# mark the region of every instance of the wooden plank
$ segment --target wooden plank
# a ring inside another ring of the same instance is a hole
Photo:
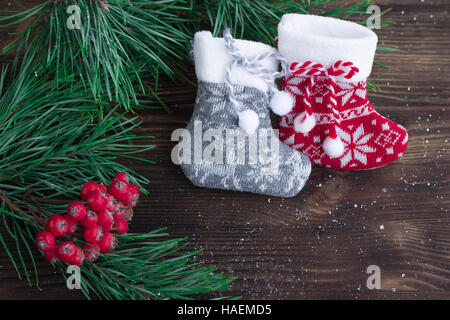
[[[175,113],[169,116],[163,111],[142,111],[144,123],[141,133],[154,135],[158,148],[146,153],[145,157],[156,161],[155,166],[128,160],[124,162],[151,180],[150,195],[144,198],[136,211],[131,230],[142,233],[166,225],[172,236],[189,236],[192,243],[187,249],[203,249],[196,259],[238,278],[229,294],[242,296],[249,299],[344,299],[448,299],[450,287],[450,216],[450,158],[449,151],[450,129],[449,101],[450,83],[450,24],[448,1],[385,0],[376,2],[383,8],[393,7],[387,17],[397,24],[377,32],[385,45],[397,45],[401,51],[377,54],[376,60],[390,66],[390,71],[375,66],[371,77],[383,90],[370,94],[370,98],[377,111],[407,127],[410,138],[409,147],[403,159],[381,169],[361,172],[342,172],[315,167],[303,192],[294,198],[286,199],[243,193],[202,189],[193,186],[170,160],[170,151],[175,143],[170,141],[171,131],[185,126],[191,115],[196,90],[180,84],[162,82],[161,95]],[[80,298],[80,293],[67,291],[60,277],[41,259],[38,266],[41,277],[40,290],[28,288],[25,281],[19,281],[5,254],[0,252],[0,298],[66,298]],[[366,289],[367,268],[370,264],[381,267],[382,287],[379,291]],[[191,67],[190,77],[195,80]],[[2,34],[1,43],[7,38]]]

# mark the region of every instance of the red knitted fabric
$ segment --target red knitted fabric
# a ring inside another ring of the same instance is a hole
[[[305,135],[294,130],[294,118],[305,110],[303,98],[308,78],[293,74],[289,74],[283,81],[283,89],[295,96],[295,106],[290,113],[280,118],[279,128],[280,132],[280,139],[285,143],[310,157],[311,162],[318,165],[341,170],[361,170],[377,168],[388,164],[402,157],[407,147],[408,135],[405,128],[387,119],[376,112],[368,100],[365,80],[357,83],[343,82],[337,82],[335,94],[341,120],[340,124],[336,129],[338,135],[344,144],[345,148],[343,155],[337,158],[330,158],[324,151],[322,144],[335,125],[333,114],[328,105],[328,97],[329,84],[327,78],[318,78],[310,95],[310,99],[316,122],[315,127]]]

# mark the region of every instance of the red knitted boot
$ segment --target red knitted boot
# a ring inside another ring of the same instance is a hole
[[[283,88],[295,97],[296,105],[289,114],[280,118],[280,139],[290,146],[306,154],[314,164],[342,170],[361,170],[377,168],[393,162],[402,156],[407,147],[408,137],[406,129],[382,116],[374,110],[367,97],[366,80],[371,71],[377,40],[376,34],[367,28],[351,22],[325,17],[309,15],[286,14],[278,25],[278,45],[280,53],[288,60],[290,73],[283,80]]]

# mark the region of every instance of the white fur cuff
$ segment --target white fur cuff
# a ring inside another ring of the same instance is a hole
[[[290,14],[284,14],[278,26],[278,47],[281,54],[291,63],[296,61],[299,62],[311,61],[321,63],[324,67],[328,68],[336,61],[340,60],[353,62],[360,71],[352,78],[352,82],[357,82],[365,79],[370,75],[378,39],[375,33],[369,29],[356,23],[328,17],[324,17],[312,15]]]
[[[223,38],[214,38],[211,33],[207,31],[196,32],[194,39],[194,54],[196,75],[199,80],[215,83],[224,83],[226,78],[226,71],[232,59],[225,46],[225,42]],[[250,86],[258,89],[267,93],[268,89],[267,84],[260,78],[251,74],[243,68],[239,66],[234,66],[231,75],[231,83]],[[235,44],[244,55],[250,58],[266,52],[275,51],[275,49],[267,45],[261,43],[244,40],[239,40],[235,39]],[[260,62],[264,67],[276,70],[279,62],[273,58],[267,58]]]

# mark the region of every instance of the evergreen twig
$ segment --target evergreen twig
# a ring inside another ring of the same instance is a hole
[[[155,88],[147,92],[158,103],[156,92],[161,72],[171,77],[182,79],[182,62],[187,59],[187,47],[195,32],[204,29],[211,29],[215,36],[219,36],[224,28],[229,27],[234,36],[273,44],[277,33],[276,26],[282,15],[286,13],[312,13],[340,18],[365,17],[367,8],[371,4],[370,0],[359,0],[351,4],[338,5],[336,0],[305,0],[296,2],[289,0],[223,0],[215,1],[193,0],[108,0],[106,8],[104,2],[87,0],[48,0],[28,10],[0,12],[0,29],[31,19],[29,26],[10,45],[3,49],[3,54],[15,50],[22,53],[35,38],[42,46],[41,58],[45,65],[56,64],[56,79],[70,75],[77,75],[75,80],[81,81],[86,88],[90,88],[96,100],[107,97],[108,101],[120,102],[128,109],[139,102],[137,94],[146,92],[143,78],[150,77],[154,80]],[[81,29],[68,30],[67,23],[69,17],[67,11],[68,5],[77,5],[80,9]],[[382,26],[390,25],[391,21],[382,20]]]
[[[0,20],[0,27],[7,27],[29,19],[30,23],[26,30],[16,40],[3,50],[4,54],[14,50],[18,53],[17,58],[28,47],[30,39],[38,41],[43,49],[39,56],[45,65],[56,65],[56,80],[59,85],[59,79],[72,75],[77,75],[77,80],[82,82],[85,88],[90,88],[96,101],[106,95],[110,102],[121,103],[127,108],[138,103],[136,91],[145,92],[140,79],[145,75],[155,77],[161,72],[173,77],[173,70],[167,61],[173,62],[183,56],[185,46],[188,41],[188,36],[176,28],[177,24],[187,23],[178,16],[180,12],[188,9],[182,5],[185,1],[112,0],[108,1],[107,10],[98,1],[82,0],[60,1],[47,0],[31,9],[17,12],[3,11]],[[72,13],[67,13],[68,5],[75,5],[79,7],[80,29],[73,25],[71,30],[67,27]]]
[[[53,68],[44,68],[35,61],[40,46],[31,46],[24,55],[16,74],[11,74],[11,85],[0,96],[0,147],[0,212],[5,233],[0,233],[0,240],[19,277],[25,277],[30,285],[38,285],[37,269],[35,264],[37,251],[32,244],[36,233],[44,229],[45,221],[50,215],[65,211],[67,203],[61,199],[77,199],[82,185],[89,180],[106,183],[119,171],[129,172],[133,182],[139,185],[147,184],[148,180],[115,161],[120,158],[133,157],[135,153],[151,150],[155,146],[146,144],[136,145],[137,141],[145,139],[144,143],[152,137],[135,136],[134,131],[139,125],[138,118],[119,112],[120,105],[112,106],[103,99],[101,104],[95,100],[89,89],[85,89],[81,83],[73,83],[72,77],[54,78],[55,72]],[[97,263],[85,263],[82,267],[82,291],[88,298],[95,297],[103,299],[145,299],[190,298],[195,294],[227,289],[233,278],[213,273],[214,269],[187,262],[197,251],[180,253],[184,246],[181,239],[157,241],[152,238],[166,235],[159,231],[143,234],[131,234],[120,236],[119,247],[114,252],[103,255]],[[65,264],[58,263],[57,267],[65,276]],[[13,240],[14,250],[6,242],[7,235]],[[0,77],[5,80],[5,67]]]

